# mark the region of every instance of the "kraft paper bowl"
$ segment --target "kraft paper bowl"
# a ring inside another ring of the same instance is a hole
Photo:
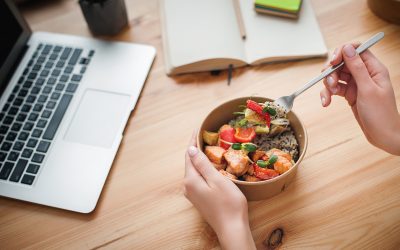
[[[246,197],[250,201],[264,200],[280,193],[288,186],[293,179],[304,156],[306,151],[308,142],[306,129],[303,124],[295,113],[291,111],[288,114],[288,118],[291,126],[294,132],[299,145],[299,157],[294,166],[283,174],[272,179],[256,182],[249,182],[237,180],[231,180],[236,184]],[[201,125],[197,138],[197,142],[200,149],[204,152],[204,145],[202,137],[203,130],[212,131],[217,131],[222,125],[227,123],[234,118],[233,112],[239,111],[238,105],[246,105],[246,100],[251,99],[257,102],[274,101],[271,99],[260,97],[243,97],[228,101],[215,108],[205,119]]]

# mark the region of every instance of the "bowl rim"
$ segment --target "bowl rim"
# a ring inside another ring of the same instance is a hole
[[[297,118],[304,132],[304,147],[303,151],[296,162],[289,170],[282,174],[278,176],[271,179],[254,182],[250,182],[246,181],[236,180],[226,177],[233,182],[237,184],[251,186],[266,185],[264,184],[276,182],[288,175],[296,168],[297,168],[300,163],[303,159],[307,150],[308,144],[308,134],[303,122],[295,112],[291,110],[292,111],[288,111]],[[255,98],[260,99],[264,99],[267,101],[274,101],[274,99],[260,96],[245,96],[243,97],[239,97],[232,99],[227,100],[221,103],[210,111],[203,120],[200,126],[199,130],[197,134],[197,145],[199,145],[201,139],[201,130],[205,122],[209,115],[222,106],[230,102],[238,101],[238,100]],[[204,153],[203,148],[199,149]]]

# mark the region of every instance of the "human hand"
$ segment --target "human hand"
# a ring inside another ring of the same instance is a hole
[[[322,106],[326,107],[330,105],[332,95],[337,95],[345,98],[351,108],[358,123],[369,142],[374,145],[388,152],[396,155],[400,155],[400,116],[397,109],[395,97],[390,78],[387,68],[368,50],[359,55],[356,53],[355,48],[360,44],[348,44],[336,49],[328,66],[339,64],[343,59],[346,65],[324,79],[324,83],[325,87],[321,90],[320,94]]]
[[[235,184],[217,171],[205,155],[196,146],[196,133],[193,133],[185,158],[184,193],[186,197],[198,210],[215,231],[219,239],[221,246],[225,249],[255,249],[254,242],[251,233],[248,221],[248,210],[246,198],[244,196]]]

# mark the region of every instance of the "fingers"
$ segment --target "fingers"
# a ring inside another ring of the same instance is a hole
[[[328,107],[331,102],[331,94],[329,90],[325,87],[321,90],[320,95],[321,103],[323,107]]]
[[[206,181],[207,182],[208,182],[214,178],[219,175],[218,171],[216,170],[204,153],[201,152],[198,148],[194,146],[190,146],[187,151],[189,156],[192,163],[195,168]]]
[[[324,86],[326,87],[322,89],[320,93],[321,103],[323,107],[326,107],[330,105],[332,97],[332,95],[336,95],[344,97],[346,94],[348,87],[348,85],[341,83],[337,83],[333,93],[330,89],[329,86]]]
[[[343,57],[342,52],[344,45],[341,46],[335,49],[332,55],[330,62],[331,65],[336,65],[342,62],[343,61]],[[355,43],[352,43],[352,45],[356,48],[361,44],[358,42]]]
[[[185,178],[188,177],[201,177],[199,173],[195,168],[192,163],[189,155],[188,152],[186,152],[185,157]],[[193,133],[189,143],[189,147],[192,146],[196,146],[196,137],[197,133],[196,129]]]
[[[359,93],[370,93],[374,86],[374,84],[368,71],[366,66],[361,58],[357,53],[353,45],[348,44],[343,47],[342,52],[343,59],[355,82],[357,85]]]

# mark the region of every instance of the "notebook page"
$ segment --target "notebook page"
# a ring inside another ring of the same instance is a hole
[[[244,48],[240,34],[232,2],[232,0],[161,0],[160,7],[164,9],[165,31],[166,41],[165,45],[168,46],[168,52],[171,66],[175,67],[204,60],[218,58],[230,58],[245,61]]]
[[[247,62],[250,64],[263,59],[268,58],[270,59],[265,61],[286,60],[308,57],[321,56],[326,55],[327,51],[321,32],[313,10],[309,0],[303,0],[300,12],[299,19],[295,20],[287,18],[273,16],[264,14],[255,13],[253,0],[241,0],[240,2],[247,35],[245,42],[245,51],[247,58]]]

